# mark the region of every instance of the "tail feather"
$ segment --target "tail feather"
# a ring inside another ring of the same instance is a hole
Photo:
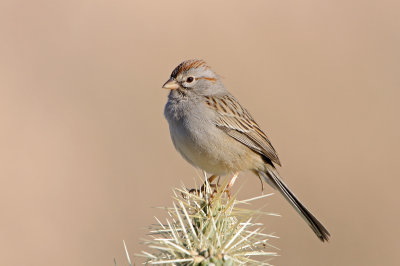
[[[265,181],[280,192],[285,198],[303,218],[311,228],[319,239],[323,242],[329,240],[330,234],[324,226],[318,220],[296,197],[289,189],[284,182],[280,179],[279,174],[273,165],[267,164],[266,167],[266,171],[264,172],[259,171],[258,173],[262,178]]]

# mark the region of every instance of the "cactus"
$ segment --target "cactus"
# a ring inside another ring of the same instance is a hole
[[[244,200],[237,200],[235,194],[232,198],[224,192],[225,185],[213,188],[206,182],[202,189],[191,192],[184,188],[174,188],[174,198],[173,207],[164,207],[170,217],[166,219],[166,223],[161,223],[156,217],[157,223],[150,227],[151,240],[144,241],[151,252],[142,251],[140,255],[146,257],[148,264],[197,265],[234,265],[247,264],[268,265],[273,256],[277,256],[276,248],[270,244],[270,238],[278,238],[272,234],[263,233],[263,225],[254,221],[262,214],[277,215],[257,210],[249,210],[240,206],[247,205],[254,200],[267,197],[273,194],[263,195],[255,198]]]

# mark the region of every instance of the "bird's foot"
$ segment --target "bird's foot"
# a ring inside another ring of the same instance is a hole
[[[202,194],[206,194],[207,190],[207,186],[213,189],[211,193],[212,196],[217,193],[219,188],[221,187],[219,183],[220,179],[220,177],[219,176],[215,175],[211,175],[205,182],[201,187],[200,189],[191,189],[190,188],[189,193],[200,195]],[[227,186],[225,187],[223,192],[226,193],[229,199],[231,198],[231,189],[237,178],[239,174],[237,171],[232,177],[229,182]],[[218,177],[218,180],[216,184],[212,184],[212,182]]]
[[[213,194],[216,192],[217,187],[219,187],[219,177],[217,184],[212,184],[212,183],[217,177],[217,175],[213,175],[209,177],[201,187],[202,188],[198,189],[194,188],[189,190],[189,193],[200,195],[201,193],[205,194],[207,191],[207,187],[209,187],[213,189],[212,195]]]

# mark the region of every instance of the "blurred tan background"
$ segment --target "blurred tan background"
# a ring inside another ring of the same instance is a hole
[[[400,146],[399,102],[400,72],[400,5],[398,1],[278,1],[274,0],[244,1],[16,1],[1,0],[0,8],[0,265],[112,265],[115,257],[119,265],[127,265],[121,240],[126,241],[130,253],[139,253],[144,247],[139,244],[156,216],[163,220],[165,213],[152,207],[171,204],[171,189],[183,182],[190,188],[199,172],[185,162],[173,148],[163,113],[167,92],[160,88],[177,64],[188,58],[204,58],[224,79],[225,85],[252,113],[258,122],[269,134],[283,162],[282,175],[293,190],[327,227],[333,236],[329,244],[322,244],[278,193],[268,201],[267,210],[281,213],[283,218],[266,217],[266,232],[276,232],[281,238],[274,241],[282,256],[272,260],[275,265],[398,265],[400,260],[399,152]],[[236,189],[242,187],[240,198],[261,195],[259,181],[251,173],[242,174]]]

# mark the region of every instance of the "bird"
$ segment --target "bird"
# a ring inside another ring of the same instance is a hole
[[[240,172],[250,170],[272,187],[280,192],[283,196],[300,215],[322,242],[329,241],[330,234],[320,221],[303,205],[283,181],[275,166],[282,166],[277,154],[270,140],[250,114],[226,88],[219,77],[203,59],[191,59],[182,62],[173,70],[169,78],[161,88],[170,90],[164,110],[165,117],[168,122],[171,139],[175,148],[187,162],[211,175],[209,181],[218,176],[233,174],[227,188],[232,186]]]

